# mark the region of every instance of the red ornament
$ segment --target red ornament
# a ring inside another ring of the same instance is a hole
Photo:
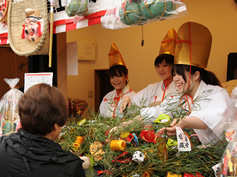
[[[140,136],[143,140],[147,142],[156,143],[156,136],[154,132],[146,130],[142,130],[140,134]]]
[[[184,174],[184,177],[204,177],[199,173],[197,171],[196,175],[194,175],[187,173]]]

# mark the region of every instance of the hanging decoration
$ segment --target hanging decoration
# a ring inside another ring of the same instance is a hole
[[[47,1],[43,0],[23,0],[16,2],[11,2],[9,6],[8,21],[8,37],[10,46],[14,52],[18,55],[22,56],[41,55],[49,55],[49,33],[48,16]]]
[[[66,0],[66,12],[69,17],[71,17],[77,15],[81,15],[85,14],[88,10],[89,4],[89,0]]]
[[[151,19],[165,17],[167,17],[171,15],[172,11],[174,11],[176,6],[175,7],[174,1],[169,1],[151,0],[141,0],[140,7],[141,12],[144,18],[148,20]]]
[[[39,11],[29,8],[24,10],[26,15],[25,23],[21,26],[23,26],[21,38],[24,39],[37,43],[40,41],[42,35],[43,25],[43,21],[42,19]]]
[[[120,19],[124,24],[129,25],[137,25],[141,23],[142,19],[142,15],[140,11],[140,7],[138,3],[134,2],[130,2],[128,3],[124,2],[121,7],[121,8],[119,12]]]
[[[147,24],[153,22],[164,20],[172,18],[176,18],[182,16],[187,12],[185,4],[180,0],[113,0],[110,7],[103,18],[102,22],[102,26],[106,28],[112,29],[116,29],[125,28],[131,26],[142,25]]]

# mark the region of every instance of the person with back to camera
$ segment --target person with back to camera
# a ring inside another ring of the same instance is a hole
[[[54,142],[59,136],[63,127],[67,120],[67,110],[66,101],[60,90],[55,87],[52,87],[46,84],[37,84],[28,89],[19,101],[18,105],[19,109],[19,114],[22,127],[17,133],[13,133],[9,135],[0,137],[0,156],[1,176],[6,177],[68,177],[84,177],[85,175],[82,165],[83,161],[78,157],[70,152],[67,152],[62,149],[60,145]]]
[[[118,49],[114,42],[113,43],[110,50],[109,55],[109,64],[110,68],[109,70],[110,78],[110,82],[111,84],[114,88],[114,90],[106,94],[103,99],[100,105],[99,112],[102,116],[111,118],[118,117],[122,118],[124,114],[120,112],[119,108],[122,101],[123,97],[127,96],[131,97],[136,93],[129,87],[128,82],[128,70],[123,59],[121,54]]]
[[[121,104],[120,109],[121,113],[127,106],[130,107],[132,103],[140,107],[145,106],[154,106],[161,103],[165,98],[173,92],[175,91],[175,85],[173,81],[172,72],[171,72],[173,64],[174,56],[175,40],[176,36],[176,32],[174,29],[170,29],[163,40],[162,40],[160,49],[159,54],[155,60],[154,64],[156,72],[161,77],[162,81],[155,83],[149,85],[145,88],[133,95],[132,99],[128,96],[127,96],[123,99],[123,103]]]

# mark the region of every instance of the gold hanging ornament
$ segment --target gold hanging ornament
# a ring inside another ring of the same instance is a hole
[[[80,136],[77,136],[77,137],[74,143],[73,142],[73,147],[77,149],[79,148],[84,141],[84,138]]]
[[[126,142],[123,140],[112,140],[110,143],[110,149],[116,151],[124,151],[126,147]]]

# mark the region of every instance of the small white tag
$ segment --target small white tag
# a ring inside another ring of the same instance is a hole
[[[181,151],[191,151],[191,144],[188,137],[184,134],[183,130],[179,127],[176,127],[176,132],[178,144],[178,150]]]
[[[218,172],[222,171],[221,170],[221,163],[219,163],[212,167],[213,171],[214,170],[215,177],[217,177]]]

